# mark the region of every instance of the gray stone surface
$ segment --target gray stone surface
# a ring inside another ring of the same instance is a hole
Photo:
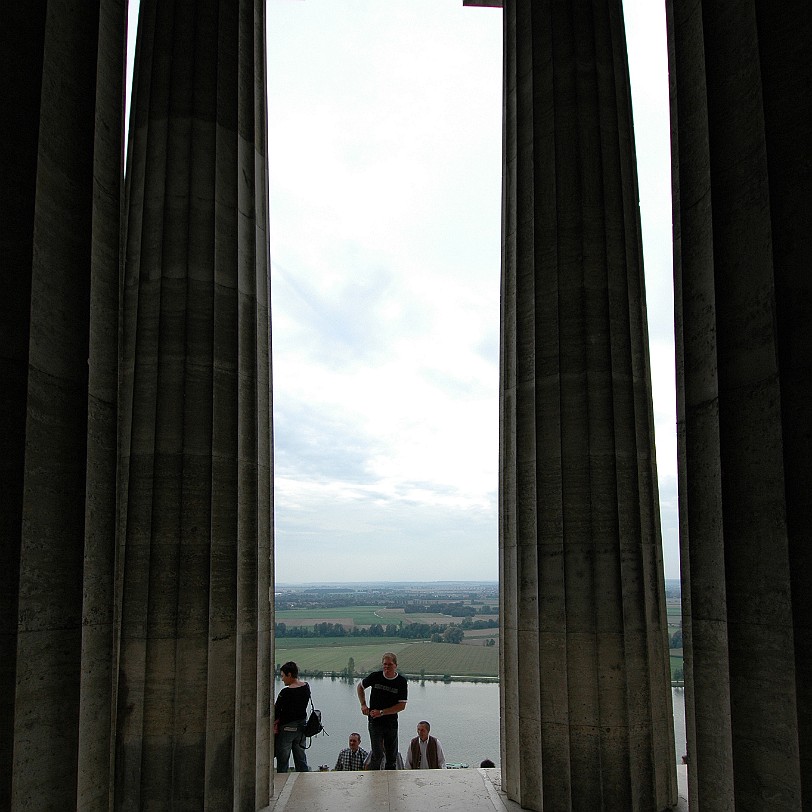
[[[127,696],[126,709],[118,714],[116,791],[125,807],[196,808],[206,803],[252,809],[269,798],[271,673],[270,629],[270,369],[265,141],[263,5],[224,2],[210,6],[192,5],[181,15],[165,4],[142,4],[139,65],[134,82],[124,294],[122,401],[125,425],[120,458],[125,509],[119,530],[123,589],[119,693]]]
[[[812,201],[809,161],[802,159],[812,138],[809,116],[811,73],[807,54],[812,27],[806,8],[790,1],[759,10],[747,4],[730,17],[714,2],[689,3],[669,3],[673,164],[681,535],[690,801],[692,808],[798,810],[812,805],[812,716],[810,571],[812,366],[798,362],[812,350],[809,261]]]
[[[502,294],[500,543],[502,590],[503,785],[509,797],[529,809],[665,809],[677,804],[669,670],[640,233],[627,63],[620,2],[574,3],[567,5],[505,4],[505,139]]]
[[[95,5],[39,4],[2,9],[4,76],[3,188],[12,191],[10,218],[3,211],[3,271],[10,283],[4,292],[12,305],[3,313],[3,434],[11,439],[13,449],[4,443],[2,567],[9,580],[2,583],[2,719],[0,723],[0,809],[73,809],[83,788],[82,776],[97,739],[109,762],[110,702],[95,703],[93,681],[98,676],[109,687],[111,601],[98,591],[99,563],[111,557],[115,513],[115,449],[117,357],[118,246],[119,242],[123,3],[109,2]],[[108,632],[101,671],[96,668],[95,631],[106,625]],[[80,733],[80,718],[96,726],[89,749]],[[95,704],[91,719],[83,712]]]
[[[23,12],[4,7],[0,27],[19,87],[4,89],[4,107],[17,111],[4,130],[3,170],[15,171],[18,193],[2,231],[15,283],[4,318],[3,392],[4,442],[2,628],[0,743],[0,809],[124,808],[146,806],[195,808],[207,804],[255,809],[270,797],[270,689],[271,484],[269,314],[264,78],[264,3],[226,2],[175,8],[145,1],[137,85],[141,90],[132,140],[134,185],[125,229],[121,220],[123,62],[126,4],[105,0],[100,4],[35,3]],[[122,234],[129,234],[124,286],[119,256]],[[125,317],[120,333],[120,295]]]

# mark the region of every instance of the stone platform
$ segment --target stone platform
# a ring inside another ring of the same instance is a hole
[[[445,812],[520,812],[521,807],[508,799],[501,789],[501,769],[478,769],[422,771],[320,772],[276,774],[274,801],[262,812],[339,812],[381,809],[391,812],[424,812],[428,809],[441,809]],[[686,767],[679,765],[677,769],[680,796],[677,812],[688,812]]]

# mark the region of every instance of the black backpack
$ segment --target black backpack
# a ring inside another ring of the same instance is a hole
[[[302,747],[305,749],[309,748],[312,743],[312,737],[321,734],[329,736],[322,724],[322,716],[321,711],[315,708],[311,697],[310,699],[311,711],[303,731],[303,737],[308,738],[310,741]]]

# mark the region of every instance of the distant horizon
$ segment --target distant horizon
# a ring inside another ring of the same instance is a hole
[[[313,587],[317,586],[326,587],[338,586],[343,587],[379,585],[491,585],[499,585],[499,580],[488,579],[458,580],[427,580],[412,579],[400,581],[385,580],[363,581],[342,581],[276,582],[273,587],[300,587],[304,586]],[[671,578],[665,577],[664,582],[681,582],[681,578]]]
[[[434,580],[407,579],[398,581],[390,580],[354,581],[319,581],[297,582],[290,581],[282,582],[277,582],[274,586],[339,586],[346,587],[350,586],[371,585],[391,584],[403,585],[426,584],[436,585],[455,584],[477,584],[498,585],[498,579],[462,579],[456,580],[452,579]]]

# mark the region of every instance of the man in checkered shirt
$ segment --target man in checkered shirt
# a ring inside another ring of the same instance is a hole
[[[349,747],[340,751],[334,770],[339,771],[345,771],[362,770],[365,760],[367,756],[367,752],[360,747],[361,737],[359,733],[354,732],[349,735]]]

